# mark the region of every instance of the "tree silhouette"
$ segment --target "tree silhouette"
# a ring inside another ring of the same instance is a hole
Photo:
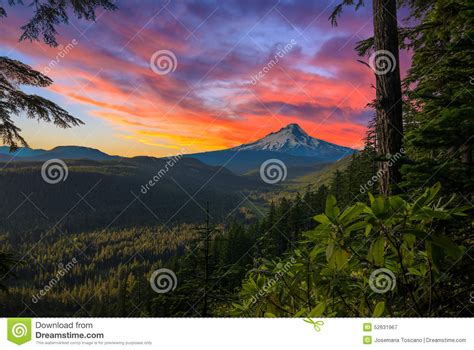
[[[28,118],[51,122],[60,127],[66,128],[83,124],[82,121],[74,117],[56,104],[44,98],[37,95],[29,95],[20,90],[20,85],[27,85],[39,87],[45,87],[52,84],[52,80],[46,76],[34,70],[29,66],[19,61],[10,59],[6,57],[0,57],[0,136],[4,144],[9,145],[11,151],[16,150],[19,142],[22,146],[28,147],[26,140],[20,134],[21,129],[16,126],[11,118],[14,115],[19,115],[23,111]]]
[[[23,112],[30,118],[53,123],[59,127],[66,128],[83,124],[81,120],[74,117],[58,105],[40,96],[27,94],[21,90],[21,85],[26,85],[38,87],[46,87],[54,83],[51,79],[21,62],[5,57],[0,57],[0,136],[4,144],[8,145],[11,151],[17,150],[19,144],[26,147],[28,142],[20,135],[21,129],[17,127],[12,119],[13,116],[18,116]],[[33,0],[29,7],[35,10],[29,22],[20,28],[23,30],[20,40],[38,41],[41,36],[43,41],[48,45],[54,47],[58,45],[56,40],[57,32],[56,27],[61,24],[68,24],[69,20],[68,11],[72,11],[75,17],[91,21],[96,21],[96,8],[101,7],[107,10],[113,10],[117,7],[109,0],[85,0],[81,1],[71,0],[49,0],[45,1]],[[8,0],[10,6],[24,5],[22,0]],[[0,5],[0,18],[8,16],[5,8]]]

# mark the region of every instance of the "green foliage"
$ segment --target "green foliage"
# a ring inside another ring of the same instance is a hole
[[[219,211],[217,219],[226,218],[219,228],[220,235],[204,251],[195,241],[195,228],[180,223],[170,230],[163,227],[143,227],[158,218],[148,215],[139,201],[129,206],[107,231],[92,231],[117,215],[130,200],[129,188],[138,188],[156,172],[157,163],[148,164],[146,159],[123,161],[119,164],[69,163],[71,172],[69,186],[47,187],[40,177],[37,164],[8,165],[0,173],[0,192],[10,201],[0,204],[3,231],[0,235],[0,251],[27,253],[27,265],[17,264],[10,254],[0,254],[0,270],[5,277],[0,281],[10,289],[0,292],[0,305],[4,315],[16,315],[25,310],[25,302],[36,316],[219,316],[309,317],[354,316],[367,317],[396,316],[471,316],[466,305],[473,283],[472,264],[469,255],[473,242],[471,218],[473,207],[462,205],[472,199],[472,134],[473,54],[472,45],[474,4],[460,0],[440,1],[408,0],[397,3],[408,6],[415,27],[399,29],[400,44],[413,50],[413,61],[405,82],[405,146],[410,161],[403,165],[405,194],[398,196],[377,196],[377,180],[373,180],[379,159],[375,157],[376,140],[373,121],[369,126],[365,149],[311,178],[303,177],[305,183],[317,183],[319,187],[292,198],[256,192],[256,196],[274,196],[267,213],[259,220],[246,211],[245,224],[226,217],[229,208],[235,208],[235,191],[249,185],[243,177],[216,176],[216,185],[195,199],[199,202],[212,201]],[[0,137],[13,148],[25,142],[10,117],[19,113],[66,127],[81,123],[51,102],[17,90],[20,85],[49,86],[51,80],[18,61],[0,57],[0,100],[5,107],[0,112]],[[56,25],[68,22],[67,8],[72,8],[76,17],[95,20],[95,7],[116,8],[107,1],[38,1],[37,11],[24,29],[22,39],[37,40],[42,35],[46,44],[55,45]],[[149,193],[142,201],[163,217],[176,212],[182,191],[176,191],[168,181],[163,179],[160,195]],[[148,279],[152,270],[166,266],[177,273],[178,286],[174,292],[158,296],[151,290]],[[75,257],[80,261],[61,281],[61,287],[52,289],[37,303],[31,303],[31,298],[55,276],[58,262],[66,263]],[[193,173],[193,180],[177,178],[193,194],[209,177],[208,169],[182,160],[178,166],[200,171],[177,171],[175,175]],[[61,212],[77,202],[77,192],[85,193],[104,176],[108,186],[100,186],[86,197],[89,203],[102,203],[94,214],[84,204],[76,207],[73,215],[63,221]],[[20,186],[25,193],[35,193],[33,199],[56,225],[51,230],[51,223],[32,206],[20,206],[12,213],[12,202],[22,203],[24,196],[17,190]],[[176,222],[194,222],[198,209],[185,207]],[[331,17],[334,25],[345,5],[363,6],[363,1],[347,1],[335,7]],[[371,38],[359,44],[359,50],[366,53],[375,43]],[[0,6],[0,17],[7,15],[5,9]],[[207,295],[208,304],[203,306],[203,297]],[[52,10],[50,18],[45,16],[46,10]],[[384,273],[381,280],[373,276]],[[252,209],[263,210],[263,204]],[[14,6],[21,1],[9,1]],[[9,279],[14,272],[17,279]]]
[[[474,75],[472,40],[474,33],[474,3],[470,1],[453,0],[449,1],[430,1],[428,7],[426,1],[411,1],[411,13],[417,25],[405,32],[406,46],[413,51],[412,63],[404,83],[407,101],[405,117],[406,131],[406,146],[411,162],[403,167],[405,188],[415,188],[441,182],[446,193],[454,192],[471,194],[474,189],[472,156],[474,139],[474,130],[472,97],[474,93],[473,79]]]
[[[319,223],[313,230],[306,232],[297,249],[287,253],[287,258],[263,262],[260,266],[250,271],[243,283],[240,293],[241,303],[234,303],[234,315],[263,316],[268,313],[278,316],[354,316],[358,317],[401,316],[421,316],[446,315],[447,309],[453,314],[463,308],[453,300],[460,293],[465,292],[468,285],[465,280],[452,274],[454,264],[467,264],[469,258],[464,255],[466,246],[455,240],[447,223],[464,218],[467,207],[452,206],[454,200],[444,200],[439,197],[440,187],[438,183],[415,198],[373,196],[369,193],[369,203],[357,203],[341,211],[333,195],[328,196],[324,213],[313,217]],[[396,279],[388,281],[393,287],[381,293],[376,280],[374,289],[370,287],[371,274],[378,269],[388,269]],[[283,273],[282,267],[289,264],[289,268]]]
[[[24,235],[19,243],[12,241],[8,235],[0,234],[0,251],[16,251],[25,253],[23,264],[17,264],[11,260],[11,256],[0,255],[0,268],[3,274],[8,267],[16,277],[3,280],[8,289],[0,292],[0,306],[3,315],[16,316],[25,309],[25,304],[29,306],[28,314],[40,316],[146,316],[159,315],[153,307],[153,300],[157,294],[151,289],[149,279],[152,272],[159,268],[168,267],[174,270],[176,261],[182,257],[184,248],[193,238],[193,232],[187,224],[169,230],[164,227],[151,227],[131,228],[123,230],[104,230],[80,233],[73,236],[59,232],[51,232],[40,240]],[[65,274],[57,275],[60,268],[75,260],[77,261]],[[44,295],[40,296],[40,290],[48,289]],[[178,275],[178,284],[182,277]]]

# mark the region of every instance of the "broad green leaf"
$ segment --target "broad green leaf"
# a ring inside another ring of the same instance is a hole
[[[359,221],[361,222],[357,222],[344,229],[344,234],[348,235],[353,232],[356,232],[363,229],[366,229],[367,223],[364,221]]]
[[[378,237],[372,244],[369,250],[368,260],[373,262],[375,265],[379,266],[383,266],[384,264],[385,241],[383,237]]]
[[[326,258],[328,262],[329,262],[333,254],[334,250],[334,243],[332,242],[330,243],[329,243],[326,249]]]
[[[446,211],[436,210],[433,209],[429,207],[426,206],[422,208],[418,214],[420,216],[430,219],[435,219],[446,220],[450,218],[450,213]]]
[[[436,184],[431,187],[432,188],[427,189],[427,202],[429,202],[433,200],[436,196],[437,195],[441,188],[441,185],[438,181]]]
[[[313,260],[320,254],[324,252],[326,250],[323,245],[319,246],[320,245],[317,245],[310,251],[309,256],[311,260]]]
[[[406,202],[399,196],[391,196],[389,198],[388,197],[391,208],[395,211],[398,211],[405,206]]]
[[[359,218],[358,217],[363,211],[366,206],[364,204],[360,203],[356,203],[356,204],[348,208],[343,212],[339,218],[339,220],[343,225],[347,225],[355,219]]]
[[[331,222],[327,215],[325,214],[321,214],[314,216],[314,220],[322,224],[330,224]]]
[[[307,311],[306,307],[304,307],[295,314],[294,315],[293,317],[296,318],[302,317]],[[303,320],[306,322],[308,321]]]
[[[336,196],[330,195],[329,194],[326,200],[325,213],[329,219],[334,220],[336,217],[337,216],[336,211],[336,205],[337,201],[335,197]]]
[[[349,254],[338,246],[335,246],[334,249],[333,253],[330,258],[328,262],[329,267],[333,269],[340,270],[346,267],[347,267],[347,263],[349,256]]]
[[[383,301],[381,301],[377,303],[374,310],[372,318],[373,317],[379,317],[383,315],[385,308],[385,302]]]
[[[373,202],[372,201],[371,206],[373,213],[377,216],[379,216],[385,213],[386,213],[387,209],[387,202],[386,202],[384,197],[382,196],[377,196]]]
[[[369,235],[371,231],[373,226],[369,223],[367,223],[365,228],[365,232],[364,233],[367,238],[368,236]]]
[[[338,269],[342,269],[345,267],[347,267],[347,262],[349,258],[349,254],[344,250],[340,249],[336,259],[337,267]]]
[[[309,317],[318,317],[322,316],[324,312],[326,307],[326,303],[324,302],[322,302],[320,303],[310,311]]]
[[[371,194],[373,193],[368,192],[368,196],[370,201],[371,206],[375,201],[375,197]]]

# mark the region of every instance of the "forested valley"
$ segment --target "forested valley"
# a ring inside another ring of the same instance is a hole
[[[27,225],[28,217],[18,224],[24,232],[14,232],[12,227],[0,226],[0,309],[5,316],[56,316],[219,317],[451,317],[472,316],[473,282],[473,150],[474,4],[470,1],[411,1],[387,1],[391,5],[378,12],[374,22],[374,37],[360,42],[356,49],[364,63],[373,51],[390,50],[398,63],[398,50],[410,50],[413,60],[405,78],[400,79],[399,67],[383,75],[376,74],[375,98],[371,106],[374,116],[368,128],[364,148],[341,161],[347,165],[330,173],[328,181],[295,188],[286,183],[258,188],[250,177],[235,177],[229,172],[216,179],[220,191],[210,191],[195,199],[194,211],[184,211],[168,225],[156,223],[146,207],[154,204],[149,202],[124,220],[103,228],[100,214],[91,217],[98,222],[90,222],[87,215],[79,216],[76,229],[46,231],[41,224]],[[166,293],[157,293],[150,285],[153,271],[162,268],[171,270],[177,279],[156,282],[173,284]],[[344,1],[333,11],[332,22],[344,21],[348,7],[358,2]],[[396,17],[397,5],[409,12],[409,26],[399,27]],[[115,177],[109,192],[109,211],[120,213],[112,198],[120,183]],[[5,169],[9,176],[21,176],[21,170]],[[177,200],[177,194],[170,192],[169,200]],[[160,202],[160,208],[166,213],[166,202]],[[3,197],[2,207],[8,206],[8,198]],[[374,6],[381,5],[382,1],[374,0]],[[240,185],[247,190],[239,195]]]

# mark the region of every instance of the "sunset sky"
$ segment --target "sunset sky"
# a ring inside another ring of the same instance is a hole
[[[79,145],[98,148],[110,154],[163,156],[177,153],[184,149],[188,153],[222,149],[253,141],[290,123],[298,123],[312,136],[342,145],[356,148],[361,147],[368,119],[373,112],[365,107],[374,97],[374,76],[372,71],[358,61],[354,48],[356,42],[372,35],[371,3],[356,12],[351,8],[345,9],[337,27],[332,27],[327,18],[338,1],[290,0],[162,1],[118,1],[115,13],[99,9],[96,23],[73,19],[70,24],[58,27],[60,47],[52,48],[41,42],[18,42],[22,27],[33,12],[28,6],[6,7],[8,17],[1,19],[0,55],[18,59],[51,77],[55,83],[48,89],[25,89],[51,99],[83,121],[85,125],[66,130],[20,117],[14,118],[31,147],[48,149],[60,145]],[[174,70],[162,76],[149,67],[151,58],[159,50],[170,50],[178,60]],[[407,69],[408,56],[403,53],[401,65],[402,73]],[[280,51],[277,64],[269,63]],[[264,68],[267,72],[254,79]]]

